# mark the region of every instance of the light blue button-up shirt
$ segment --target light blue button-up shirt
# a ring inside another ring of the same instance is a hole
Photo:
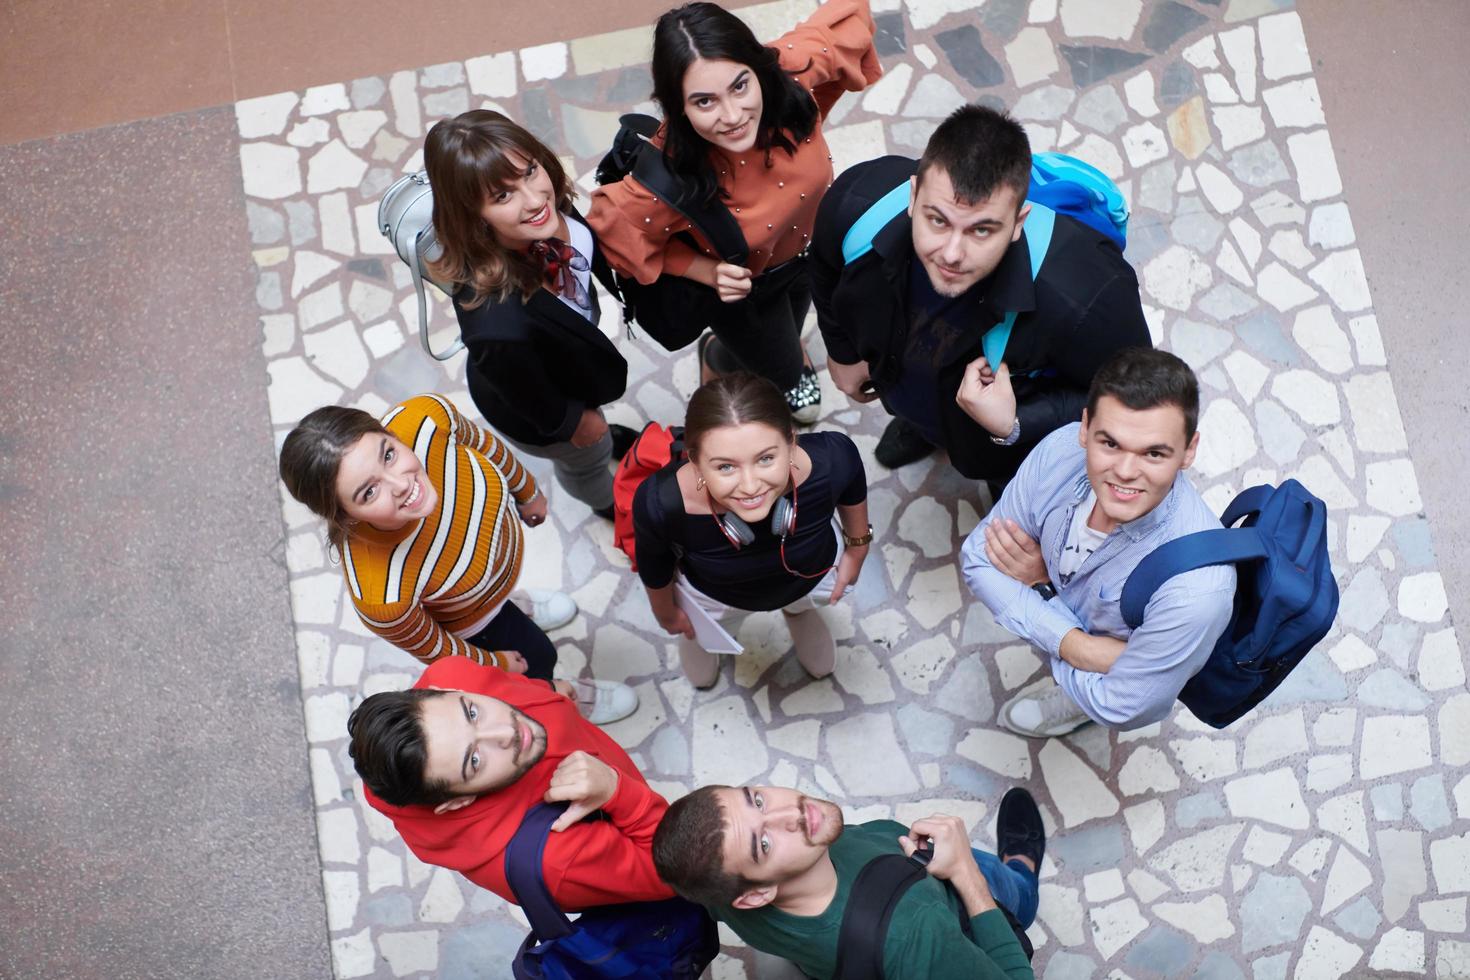
[[[1054,679],[1094,721],[1116,729],[1142,728],[1167,716],[1183,685],[1202,667],[1231,618],[1236,580],[1234,566],[1213,566],[1174,576],[1155,592],[1136,631],[1123,622],[1119,599],[1128,576],[1145,556],[1163,543],[1190,533],[1222,526],[1181,471],[1163,501],[1143,517],[1117,527],[1050,601],[997,569],[986,558],[984,528],[993,520],[1009,518],[1039,543],[1053,584],[1074,513],[1089,493],[1084,450],[1079,444],[1079,422],[1050,434],[1030,453],[997,504],[966,540],[961,552],[961,568],[971,590],[991,610],[998,624],[1048,653]],[[1059,657],[1061,638],[1073,628],[1126,640],[1126,647],[1107,674],[1077,670]]]

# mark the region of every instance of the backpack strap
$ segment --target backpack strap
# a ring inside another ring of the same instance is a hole
[[[1035,282],[1048,251],[1055,226],[1056,212],[1050,208],[1031,201],[1031,210],[1023,227],[1029,255],[1031,280]],[[1019,312],[1012,311],[1006,313],[1001,321],[985,333],[982,339],[983,352],[992,369],[998,368]]]
[[[851,888],[840,926],[837,957],[832,980],[883,980],[883,947],[890,921],[898,903],[909,888],[928,874],[923,865],[901,854],[887,853],[873,858],[863,866]]]
[[[575,931],[573,925],[555,901],[544,881],[542,866],[544,848],[552,825],[566,810],[567,803],[553,804],[539,803],[526,813],[505,851],[505,872],[508,884],[538,940],[546,941],[571,935]]]
[[[873,240],[877,233],[907,207],[910,194],[910,181],[906,179],[874,202],[849,228],[842,241],[843,264],[849,264],[864,255],[872,249]]]
[[[1268,483],[1241,491],[1234,499],[1221,517],[1221,524],[1228,528],[1232,527],[1242,519],[1259,514],[1274,490]]]
[[[1269,552],[1260,533],[1255,527],[1243,528],[1221,528],[1192,533],[1167,542],[1149,553],[1130,574],[1122,590],[1120,606],[1124,621],[1134,630],[1142,624],[1145,608],[1157,589],[1174,576],[1203,567],[1263,559]]]
[[[687,203],[684,183],[668,169],[662,152],[646,141],[635,156],[631,175],[649,191],[688,220],[710,243],[725,261],[733,264],[744,265],[748,259],[748,244],[735,218],[717,195],[706,203]]]

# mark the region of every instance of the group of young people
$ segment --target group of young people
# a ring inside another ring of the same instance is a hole
[[[713,3],[694,2],[665,13],[655,29],[652,84],[665,121],[651,142],[694,201],[723,203],[750,246],[746,266],[727,262],[680,211],[629,176],[595,191],[584,216],[555,154],[505,115],[478,109],[435,124],[424,148],[442,254],[431,271],[454,285],[470,395],[489,428],[469,420],[445,397],[425,393],[378,417],[335,405],[309,413],[284,441],[279,469],[290,494],[324,518],[354,606],[369,629],[429,664],[413,689],[367,697],[350,718],[351,753],[370,804],[389,816],[415,853],[511,900],[504,852],[524,813],[538,802],[567,801],[542,858],[545,882],[565,910],[680,895],[703,904],[753,946],[792,960],[812,977],[832,976],[842,918],[855,876],[873,855],[929,849],[928,879],[905,894],[882,958],[887,977],[1032,975],[1017,935],[1035,916],[1044,837],[1037,804],[1019,787],[1000,802],[995,855],[972,850],[961,822],[939,814],[906,827],[886,820],[845,828],[839,806],[780,786],[702,787],[671,806],[650,788],[625,751],[599,727],[638,708],[627,684],[556,676],[557,648],[545,634],[577,614],[569,596],[516,590],[523,553],[547,514],[547,495],[517,454],[551,459],[561,491],[614,520],[612,466],[638,434],[605,421],[604,408],[624,395],[628,362],[598,326],[601,306],[626,283],[683,277],[719,298],[697,347],[702,379],[683,420],[683,454],[639,485],[631,510],[638,571],[656,621],[677,639],[682,670],[696,688],[716,684],[723,658],[704,649],[692,621],[781,609],[799,662],[813,678],[832,673],[838,653],[819,607],[841,601],[860,575],[872,541],[863,458],[845,433],[796,431],[817,417],[821,393],[799,332],[813,303],[833,383],[856,403],[879,400],[893,418],[874,454],[882,466],[904,466],[940,446],[960,473],[988,483],[995,504],[960,552],[965,579],[1001,624],[1048,653],[1054,683],[1012,698],[997,720],[1026,736],[1058,735],[1090,720],[1125,729],[1160,719],[1224,627],[1234,583],[1228,566],[1180,576],[1150,602],[1143,628],[1130,631],[1117,611],[1120,580],[1157,543],[1218,523],[1182,474],[1197,446],[1198,385],[1186,364],[1151,347],[1134,273],[1114,241],[1084,223],[1056,214],[1039,263],[1026,233],[1031,154],[1024,130],[1002,111],[965,105],[937,127],[920,160],[884,156],[835,176],[820,127],[838,97],[880,77],[867,0],[830,0],[788,34],[764,46],[738,18]],[[877,225],[867,215],[893,194],[908,201]]]

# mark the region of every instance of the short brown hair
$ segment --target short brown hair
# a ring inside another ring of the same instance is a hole
[[[1032,160],[1029,140],[1023,127],[1007,113],[977,104],[968,104],[957,109],[937,127],[928,142],[918,165],[916,183],[921,183],[929,169],[938,166],[948,176],[958,202],[969,205],[988,199],[1002,186],[1016,190],[1018,211],[1029,191]]]
[[[454,798],[446,783],[429,779],[426,774],[428,755],[422,720],[424,702],[450,693],[442,690],[415,689],[374,694],[365,699],[348,717],[349,752],[357,772],[367,787],[384,802],[396,806],[422,805],[435,806]]]
[[[335,485],[342,459],[366,434],[390,435],[377,418],[360,409],[338,406],[325,406],[310,413],[288,434],[281,447],[278,468],[279,475],[293,498],[326,521],[330,545],[339,550],[348,533],[345,513]]]
[[[461,305],[472,310],[492,295],[502,299],[515,290],[527,300],[542,283],[540,266],[522,251],[501,246],[480,214],[487,199],[522,176],[510,154],[538,163],[550,179],[556,195],[555,208],[563,214],[570,209],[574,187],[555,154],[527,130],[498,112],[478,108],[436,123],[428,133],[423,160],[434,196],[433,225],[444,254],[430,266],[435,276],[470,287],[471,295]]]
[[[656,828],[652,844],[652,855],[656,871],[681,897],[708,907],[722,908],[731,905],[738,897],[759,884],[741,875],[731,873],[724,868],[724,839],[729,825],[724,810],[715,793],[731,787],[711,784],[695,790],[672,804]]]
[[[1199,409],[1199,393],[1197,379],[1188,364],[1172,353],[1150,348],[1134,347],[1120,350],[1101,367],[1093,378],[1088,394],[1087,411],[1089,417],[1094,416],[1101,396],[1113,397],[1130,410],[1139,411],[1167,405],[1178,407],[1184,416],[1186,443],[1193,438],[1197,429]]]
[[[767,425],[780,433],[788,443],[795,438],[795,425],[789,405],[780,390],[769,380],[747,372],[734,372],[712,379],[695,391],[687,406],[683,439],[687,452],[692,459],[698,459],[702,440],[713,429],[750,423]]]

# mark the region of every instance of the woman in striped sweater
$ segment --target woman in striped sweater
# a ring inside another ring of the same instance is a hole
[[[532,475],[494,434],[471,423],[442,395],[420,395],[394,406],[380,421],[358,409],[330,406],[309,413],[287,437],[281,449],[280,474],[291,495],[327,521],[329,541],[340,557],[349,592],[358,615],[373,632],[428,664],[452,654],[550,682],[557,657],[555,645],[509,598],[522,566],[522,521],[533,528],[546,520],[546,502]],[[632,713],[638,698],[627,685],[583,680],[574,686],[587,718],[601,724]]]

